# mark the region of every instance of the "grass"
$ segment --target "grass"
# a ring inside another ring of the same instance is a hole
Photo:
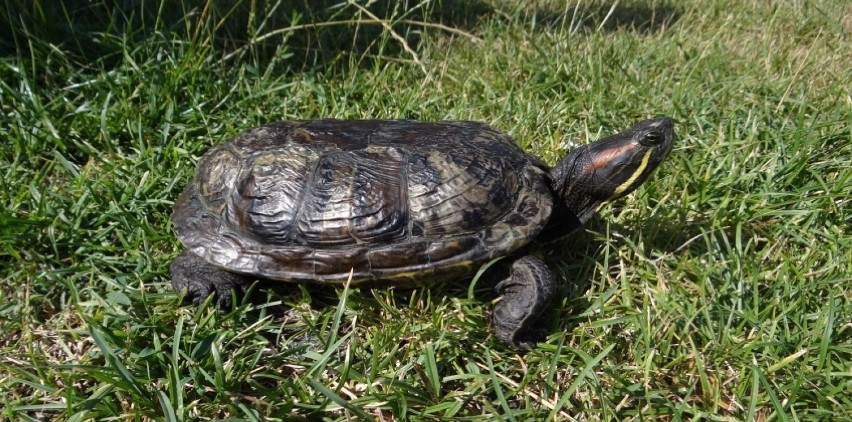
[[[377,420],[481,419],[498,415],[507,420],[840,420],[852,414],[852,211],[852,71],[852,8],[844,1],[649,1],[585,2],[539,1],[325,2],[307,9],[303,2],[159,2],[7,0],[0,11],[0,174],[0,420],[372,419]],[[588,142],[651,115],[673,116],[680,138],[671,158],[648,183],[628,198],[605,208],[587,230],[547,251],[546,259],[564,280],[563,297],[548,316],[549,339],[529,354],[518,354],[500,345],[487,329],[488,297],[466,283],[400,291],[256,287],[251,299],[232,311],[182,306],[170,287],[167,266],[180,249],[169,222],[172,203],[192,174],[196,160],[208,148],[249,127],[274,120],[323,117],[358,118],[481,119],[513,135],[524,149],[554,163],[571,146]]]

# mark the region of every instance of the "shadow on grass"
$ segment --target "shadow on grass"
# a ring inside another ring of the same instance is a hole
[[[284,62],[289,72],[322,69],[343,59],[354,57],[360,66],[368,66],[377,58],[411,59],[411,50],[417,51],[425,30],[475,32],[477,26],[492,19],[503,18],[525,25],[569,28],[571,32],[633,30],[643,34],[658,32],[677,20],[675,7],[639,1],[619,2],[578,2],[559,7],[525,6],[511,15],[481,0],[398,1],[348,2],[337,0],[226,1],[212,0],[205,2],[150,2],[62,0],[54,4],[36,0],[12,0],[0,14],[0,56],[9,57],[49,56],[51,52],[62,51],[72,62],[84,66],[110,68],[122,61],[127,51],[159,43],[161,50],[175,49],[180,45],[213,50],[211,56],[226,59],[250,57],[261,67],[276,58]]]
[[[670,26],[677,21],[679,14],[678,10],[671,4],[642,1],[599,1],[585,2],[579,1],[572,4],[565,6],[560,10],[547,10],[543,13],[539,13],[537,17],[542,24],[553,27],[566,27],[573,32],[581,30],[586,31],[603,31],[610,32],[626,30],[645,35],[659,32]]]
[[[0,16],[0,55],[27,57],[33,47],[47,49],[55,45],[84,65],[99,63],[108,69],[122,60],[126,50],[152,43],[160,43],[165,47],[188,44],[196,48],[213,49],[212,57],[233,57],[243,50],[262,65],[281,55],[289,56],[288,64],[291,70],[315,69],[324,67],[346,56],[369,57],[380,55],[406,57],[405,46],[416,49],[425,28],[470,28],[492,10],[482,1],[444,0],[433,2],[395,1],[355,2],[332,0],[227,1],[213,0],[202,2],[146,2],[65,0],[49,5],[39,1],[18,0],[10,2]],[[393,40],[388,37],[388,28],[399,38]]]
[[[465,315],[463,332],[453,337],[465,349],[472,349],[486,343],[491,332],[491,301],[497,298],[494,287],[507,270],[511,260],[505,259],[488,270],[475,282],[469,278],[457,281],[422,287],[401,287],[397,288],[367,287],[353,288],[346,307],[357,312],[364,327],[375,327],[396,323],[401,319],[409,319],[413,324],[425,323],[435,316],[423,313],[440,308],[449,301],[459,301]],[[558,278],[557,292],[551,309],[545,310],[538,324],[549,335],[559,331],[569,331],[581,321],[573,317],[589,308],[590,304],[586,298],[596,261],[601,258],[602,242],[595,242],[592,234],[579,231],[567,239],[535,246],[534,254],[542,255]],[[257,278],[245,296],[238,297],[238,303],[250,304],[252,309],[245,317],[250,321],[257,321],[268,313],[285,320],[295,307],[307,307],[316,312],[325,312],[340,305],[342,287],[338,285],[320,284],[298,284]],[[287,338],[290,345],[319,345],[323,341],[311,336],[310,329],[305,330],[301,320],[299,329],[292,330],[293,338]],[[401,348],[409,340],[401,337],[398,341]],[[493,338],[492,345],[497,346],[500,342]],[[270,335],[269,340],[274,343],[276,339]],[[476,283],[471,293],[471,284]]]

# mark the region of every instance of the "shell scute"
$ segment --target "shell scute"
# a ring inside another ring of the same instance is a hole
[[[199,164],[197,171],[200,180],[199,193],[203,199],[206,207],[216,212],[220,212],[224,209],[228,197],[237,177],[241,167],[241,157],[232,151],[226,148],[222,148],[211,151]]]
[[[318,154],[309,149],[301,148],[289,148],[273,153],[269,153],[253,157],[240,175],[227,206],[227,212],[224,216],[225,222],[231,227],[237,228],[244,234],[270,244],[287,244],[293,234],[299,209],[299,200],[305,187],[303,182],[311,174],[313,162],[318,158]]]
[[[299,218],[299,239],[311,246],[390,243],[404,240],[407,236],[408,219],[407,208],[407,192],[402,185],[401,175],[406,164],[406,153],[398,148],[369,148],[361,150],[328,154],[319,162],[314,180],[309,183],[309,196],[303,200],[303,210]]]
[[[448,233],[469,233],[478,230],[499,219],[511,209],[511,202],[516,198],[519,187],[513,166],[500,158],[459,152],[449,155],[431,151],[413,158],[409,167],[409,193],[411,204],[411,219],[422,228],[423,236],[430,237],[442,236]]]

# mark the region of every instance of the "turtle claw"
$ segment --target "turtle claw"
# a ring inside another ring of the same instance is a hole
[[[545,328],[533,328],[515,338],[510,346],[519,351],[529,351],[536,348],[537,344],[546,340],[548,332]]]
[[[174,259],[170,267],[172,286],[177,293],[185,292],[185,300],[190,301],[198,307],[211,295],[215,295],[215,304],[221,308],[230,308],[232,304],[232,292],[236,292],[238,297],[245,293],[248,279],[244,276],[226,271],[212,265],[190,252],[186,251]]]

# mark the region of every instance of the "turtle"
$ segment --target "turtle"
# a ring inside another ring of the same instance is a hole
[[[355,120],[325,119],[275,122],[252,128],[209,150],[200,158],[195,175],[175,202],[172,217],[173,228],[185,248],[170,265],[172,287],[197,305],[213,294],[220,306],[231,306],[232,290],[238,292],[256,280],[394,288],[426,286],[435,283],[468,280],[487,263],[500,259],[493,285],[498,298],[491,311],[491,327],[498,340],[517,350],[531,350],[543,336],[537,322],[556,296],[557,277],[531,248],[570,235],[585,224],[601,205],[629,194],[645,181],[668,155],[676,139],[671,118],[659,117],[639,122],[621,132],[575,149],[551,167],[542,160],[521,150],[510,136],[484,123],[469,121]]]

